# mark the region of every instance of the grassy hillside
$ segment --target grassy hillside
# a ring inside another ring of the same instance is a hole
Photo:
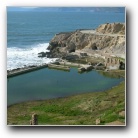
[[[61,98],[43,101],[37,101],[22,103],[10,106],[7,110],[7,124],[12,125],[29,125],[29,122],[31,118],[31,115],[34,113],[38,114],[38,124],[41,125],[95,125],[96,119],[100,119],[100,123],[99,124],[103,125],[108,123],[111,122],[118,121],[117,125],[121,123],[121,124],[125,124],[125,115],[121,115],[123,114],[121,113],[125,111],[125,83],[123,82],[117,86],[107,91],[103,92],[99,92],[83,94],[73,96],[65,98]]]

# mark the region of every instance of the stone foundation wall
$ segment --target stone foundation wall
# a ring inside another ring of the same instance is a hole
[[[105,65],[107,69],[111,69],[111,70],[115,69],[119,69],[120,65],[120,60],[116,58],[108,57],[105,61]]]

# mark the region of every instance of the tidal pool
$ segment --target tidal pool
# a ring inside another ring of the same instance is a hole
[[[96,92],[103,91],[109,89],[114,86],[118,85],[120,82],[124,80],[124,78],[115,78],[104,76],[96,71],[95,70],[81,74],[79,74],[76,68],[71,68],[70,72],[66,72],[58,70],[54,70],[46,68],[40,70],[25,74],[10,78],[7,79],[7,105],[10,105],[22,102],[36,100],[40,100],[56,98],[69,96],[72,95],[90,92]]]

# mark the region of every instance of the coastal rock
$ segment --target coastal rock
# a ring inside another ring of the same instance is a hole
[[[44,52],[40,52],[39,54],[38,52],[38,57],[46,57],[46,53]]]
[[[116,53],[120,54],[125,53],[125,25],[121,23],[114,23],[110,24],[108,23],[106,24],[101,25],[95,30],[87,30],[85,31],[77,30],[73,32],[63,32],[55,35],[51,41],[50,41],[48,49],[50,50],[50,54],[53,59],[53,57],[60,58],[65,57],[72,53],[76,52],[78,50],[89,49],[89,53],[91,51],[98,51],[104,53]]]
[[[68,55],[64,57],[63,58],[63,59],[70,60],[74,60],[79,58],[79,56],[77,55],[70,55],[72,54]]]
[[[96,30],[97,32],[105,34],[123,34],[124,36],[125,32],[125,25],[121,23],[111,23],[113,24],[105,23],[107,24],[103,24],[99,26]]]

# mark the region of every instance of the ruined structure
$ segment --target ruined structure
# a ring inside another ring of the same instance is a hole
[[[125,63],[122,63],[124,62],[120,60],[117,58],[113,57],[109,57],[105,59],[105,63],[106,69],[114,70],[119,69],[125,69]]]
[[[30,125],[38,125],[38,115],[36,114],[32,114],[32,117],[30,121]]]

